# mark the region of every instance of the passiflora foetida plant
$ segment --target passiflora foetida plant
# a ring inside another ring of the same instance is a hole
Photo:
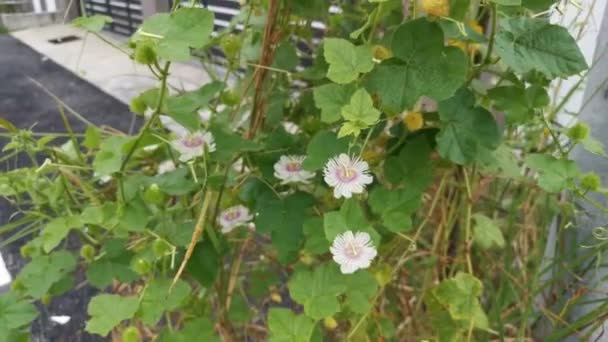
[[[565,279],[542,277],[547,266],[575,275],[590,259],[567,262],[544,260],[550,222],[559,215],[559,235],[573,224],[574,198],[585,200],[590,192],[603,192],[598,175],[582,173],[568,154],[577,145],[599,155],[604,150],[583,122],[566,128],[557,117],[567,100],[551,98],[558,79],[585,75],[589,67],[567,28],[549,22],[548,14],[571,4],[549,0],[246,0],[227,28],[214,32],[214,14],[196,2],[175,2],[171,11],[146,18],[122,49],[158,79],[158,85],[131,99],[130,110],[143,118],[137,135],[90,125],[83,134],[69,134],[60,142],[1,122],[11,141],[3,150],[47,158],[41,163],[0,173],[0,195],[11,201],[19,218],[0,229],[6,235],[26,233],[31,238],[21,251],[29,261],[16,279],[11,292],[0,297],[0,336],[22,336],[36,315],[32,302],[59,296],[75,287],[74,273],[85,272],[84,281],[100,291],[88,304],[87,332],[124,341],[443,341],[556,340],[594,326],[598,321],[589,317],[569,323],[567,317],[580,298]],[[207,73],[210,81],[188,91],[171,82],[171,65],[182,62],[198,63]],[[97,15],[75,19],[74,24],[96,35],[111,18]],[[562,261],[583,247],[565,248]],[[68,236],[80,241],[76,249],[65,243]],[[596,256],[605,245],[596,244],[591,251]]]

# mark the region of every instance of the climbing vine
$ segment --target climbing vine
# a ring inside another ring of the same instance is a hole
[[[574,198],[606,210],[587,195],[605,192],[596,173],[582,173],[568,154],[575,146],[605,156],[602,144],[593,138],[586,123],[564,126],[558,118],[568,98],[557,101],[548,95],[556,79],[587,75],[588,66],[569,30],[547,20],[558,4],[551,0],[382,0],[338,1],[246,0],[227,28],[214,33],[214,14],[196,3],[176,2],[170,12],[147,17],[122,49],[158,79],[158,86],[133,97],[129,109],[144,120],[136,136],[91,124],[84,133],[39,135],[0,120],[11,140],[3,151],[30,155],[33,165],[0,173],[0,192],[20,215],[0,229],[5,244],[27,235],[31,239],[20,251],[29,261],[12,284],[12,291],[0,297],[0,336],[16,337],[25,334],[36,313],[33,302],[46,303],[78,286],[73,275],[83,270],[86,282],[100,291],[89,303],[86,332],[125,341],[401,341],[522,340],[539,336],[539,325],[551,324],[541,339],[551,342],[594,326],[605,311],[569,324],[568,314],[581,300],[564,279],[544,277],[547,268],[576,275],[604,250],[601,227],[586,259],[571,257],[584,247],[563,248],[557,260],[544,260],[550,222],[558,215],[560,240],[573,224]],[[182,89],[170,79],[172,64],[194,61],[207,71],[210,80],[195,89]],[[97,35],[112,18],[97,15],[75,19],[73,24]],[[79,241],[78,249],[66,243],[69,236]]]

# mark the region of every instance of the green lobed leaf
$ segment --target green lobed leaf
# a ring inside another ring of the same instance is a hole
[[[502,29],[497,33],[495,43],[495,51],[505,64],[521,74],[534,70],[541,72],[548,78],[565,77],[579,73],[588,67],[586,62],[575,40],[564,27],[550,24],[547,20],[536,18],[519,17],[508,19],[504,24]]]
[[[412,227],[412,221],[411,217],[419,207],[421,202],[422,192],[416,189],[412,188],[389,190],[383,187],[377,186],[370,192],[369,203],[372,211],[381,217],[383,225],[393,232],[408,232]]]
[[[425,136],[420,135],[406,141],[405,144],[401,149],[398,156],[389,156],[386,160],[384,166],[384,170],[387,180],[394,184],[404,184],[407,188],[422,191],[426,189],[433,180],[434,168],[431,162],[431,154],[432,150]]]
[[[444,125],[441,131],[436,137],[437,143],[437,150],[441,156],[458,164],[468,164],[478,159],[481,154],[496,149],[500,142],[501,138],[501,134],[494,118],[491,113],[483,108],[475,106],[475,98],[471,91],[465,89],[461,89],[451,98],[439,103],[439,116]]]
[[[38,315],[38,311],[34,305],[27,301],[18,299],[16,295],[10,292],[0,295],[0,336],[8,336],[12,330],[18,329],[31,323]]]
[[[470,274],[460,272],[453,278],[447,279],[443,281],[436,287],[432,291],[432,295],[449,313],[451,318],[456,321],[461,321],[466,324],[472,325],[476,328],[485,330],[489,329],[489,323],[486,315],[481,306],[478,299],[482,292],[483,287],[481,281]]]
[[[338,138],[335,133],[328,131],[319,131],[312,138],[307,147],[307,157],[303,163],[303,167],[308,170],[313,171],[320,169],[327,163],[330,158],[337,156],[342,153],[346,153],[348,150],[348,139],[342,138]]]
[[[382,109],[390,115],[398,114],[409,108],[412,108],[421,96],[425,95],[437,100],[443,100],[450,97],[464,83],[468,69],[468,63],[466,57],[461,50],[455,47],[445,47],[443,31],[437,23],[430,22],[423,17],[400,25],[392,36],[392,50],[395,58],[388,59],[374,69],[366,81],[366,86],[371,93],[377,95],[380,99]]]
[[[473,229],[473,235],[475,244],[484,249],[489,249],[495,246],[502,249],[505,245],[505,241],[502,233],[495,221],[488,217],[480,213],[477,213],[472,216],[476,223]]]
[[[563,159],[558,159],[550,155],[542,154],[529,154],[525,160],[525,163],[532,169],[539,172],[538,185],[544,190],[550,192],[559,192],[569,187],[574,185],[574,179],[581,173],[574,161]]]
[[[302,228],[304,223],[308,217],[307,211],[314,203],[314,198],[308,194],[303,192],[298,192],[284,198],[279,198],[272,192],[269,191],[262,194],[256,202],[256,207],[258,214],[255,219],[256,230],[260,232],[267,232],[271,233],[273,246],[276,248],[279,254],[279,260],[286,263],[296,257],[296,252],[299,248],[301,244],[303,236]]]
[[[138,308],[138,297],[125,297],[117,295],[102,294],[93,297],[89,303],[87,312],[91,317],[87,323],[86,327],[86,331],[90,333],[105,336],[116,326],[124,320],[131,319],[134,315]]]
[[[357,125],[357,129],[344,135],[340,130],[339,137],[351,134],[358,136],[361,130],[367,128],[376,123],[380,116],[380,112],[374,108],[371,96],[363,89],[358,89],[352,96],[349,103],[345,105],[341,108],[341,116],[346,120]]]
[[[71,229],[75,228],[79,228],[82,224],[80,220],[79,216],[69,216],[65,217],[58,217],[48,222],[41,234],[43,244],[42,244],[44,252],[48,253],[56,247],[68,234]]]
[[[358,78],[361,73],[366,73],[372,70],[374,66],[372,59],[373,55],[370,46],[356,46],[346,40],[337,38],[326,38],[324,41],[324,56],[329,65],[327,77],[335,83],[344,84],[350,83]]]
[[[329,262],[317,267],[312,271],[301,269],[295,272],[288,284],[291,297],[297,302],[304,306],[304,310],[307,316],[315,320],[321,319],[331,316],[339,311],[340,307],[337,296],[343,293],[346,289],[345,285],[341,282],[342,277],[338,269],[337,265],[332,262]]]
[[[210,342],[221,341],[215,334],[214,329],[214,325],[208,317],[199,317],[197,318],[186,322],[181,330],[176,331],[172,329],[166,329],[159,337],[158,342],[184,342],[201,341]]]
[[[162,316],[165,311],[173,311],[183,305],[188,298],[191,290],[189,285],[182,280],[178,280],[171,290],[172,280],[167,278],[157,278],[148,283],[141,297],[137,317],[144,323],[149,326],[154,327]]]
[[[315,321],[303,315],[296,315],[291,310],[283,308],[271,308],[268,312],[268,326],[270,333],[269,342],[309,342],[315,325]]]
[[[344,275],[344,283],[346,287],[345,296],[346,294],[346,303],[353,312],[360,314],[364,314],[370,311],[373,304],[372,299],[376,294],[378,288],[378,284],[374,276],[369,271],[361,271],[348,275]]]
[[[353,84],[342,85],[331,83],[330,83],[314,88],[313,92],[314,96],[315,106],[321,110],[321,121],[328,123],[332,123],[339,120],[341,116],[342,107],[348,104],[354,93],[356,88]]]
[[[76,259],[73,255],[66,251],[59,251],[46,255],[41,255],[34,258],[22,269],[17,278],[25,287],[24,294],[36,298],[40,298],[49,292],[52,286],[63,279],[67,275],[73,271],[76,267]]]

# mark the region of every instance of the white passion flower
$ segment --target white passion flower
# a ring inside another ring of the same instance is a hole
[[[232,207],[228,208],[221,212],[218,218],[218,222],[221,227],[222,233],[226,234],[232,231],[235,227],[241,226],[248,225],[253,218],[248,208],[242,205],[237,205]]]
[[[171,142],[171,146],[180,153],[179,161],[187,162],[204,154],[206,149],[209,152],[213,152],[216,148],[213,135],[209,132],[203,130],[199,130],[192,132],[167,115],[160,115],[159,118],[163,126],[175,134],[175,138]]]
[[[161,175],[166,173],[174,171],[176,168],[176,167],[175,163],[171,160],[166,160],[161,162],[160,162],[157,168],[157,174]]]
[[[340,269],[343,274],[350,274],[359,269],[364,269],[369,267],[372,261],[377,256],[377,251],[373,244],[372,244],[370,235],[365,232],[357,232],[347,231],[336,236],[330,248],[334,261],[340,265]]]
[[[357,194],[361,193],[365,190],[365,186],[373,182],[373,178],[369,173],[369,168],[368,163],[359,159],[353,159],[344,153],[329,160],[324,169],[324,179],[327,184],[334,188],[334,197],[338,198],[342,197],[351,198],[353,194]]]
[[[303,169],[302,164],[306,156],[285,155],[280,157],[279,161],[274,164],[274,176],[281,180],[281,184],[295,183],[300,182],[307,184],[309,183],[310,179],[314,177],[315,173]]]

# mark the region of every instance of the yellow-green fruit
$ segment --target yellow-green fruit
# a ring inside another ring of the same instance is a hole
[[[390,50],[385,47],[381,45],[377,45],[373,46],[373,57],[378,60],[382,61],[391,57],[392,54]]]
[[[131,326],[131,327],[126,328],[122,333],[122,341],[125,342],[140,342],[141,340],[141,335],[139,331],[136,327]]]
[[[273,292],[270,297],[273,302],[280,303],[282,302],[282,298],[281,295],[275,292]]]
[[[153,48],[150,44],[144,43],[138,43],[135,49],[134,56],[134,60],[138,63],[146,65],[153,64],[156,60],[156,54]]]
[[[167,254],[171,251],[171,247],[168,242],[164,240],[159,238],[154,241],[152,246],[153,252],[154,252],[156,256],[161,257]]]
[[[81,247],[80,252],[81,257],[87,261],[91,262],[94,258],[96,253],[95,250],[95,249],[92,245],[86,244]]]
[[[409,131],[415,131],[423,127],[424,123],[423,115],[419,112],[408,112],[406,115],[404,120],[407,127]]]
[[[240,94],[233,90],[229,90],[231,91],[227,91],[222,94],[221,99],[222,103],[223,103],[228,106],[232,106],[237,105],[240,101],[241,99]]]
[[[36,251],[36,247],[33,246],[29,244],[25,244],[27,245],[23,245],[20,249],[20,253],[23,258],[30,258]]]
[[[323,323],[326,329],[331,330],[333,330],[337,328],[338,327],[338,323],[334,318],[330,316],[331,317],[326,317],[323,321]]]
[[[135,272],[141,275],[142,275],[146,274],[150,272],[152,268],[152,266],[149,261],[146,260],[141,258],[138,258],[132,262],[131,267]]]
[[[235,58],[239,53],[241,49],[242,43],[240,38],[236,35],[232,34],[229,34],[222,37],[220,41],[220,46],[226,57],[230,60]]]
[[[589,134],[590,129],[588,125],[584,123],[578,123],[572,127],[568,130],[568,136],[572,139],[576,141],[581,141],[587,138]]]
[[[450,9],[448,0],[422,0],[421,4],[424,11],[428,15],[438,17],[448,17]]]
[[[599,176],[595,173],[591,172],[584,175],[583,176],[581,180],[581,186],[584,190],[589,191],[595,191],[599,189],[601,185],[601,180]]]
[[[146,111],[147,107],[147,106],[143,100],[139,97],[135,97],[131,99],[129,106],[130,111],[134,113],[142,114]]]

